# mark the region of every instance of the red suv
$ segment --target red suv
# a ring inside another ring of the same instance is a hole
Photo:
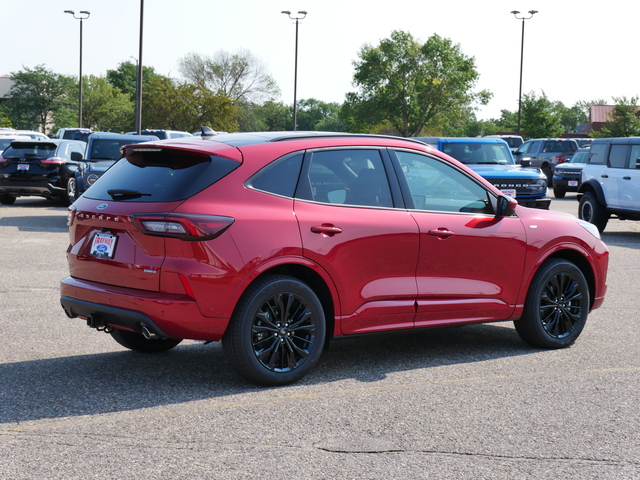
[[[90,327],[105,331],[126,348],[144,352],[162,352],[187,339],[221,342],[232,367],[252,382],[278,386],[298,380],[314,366],[332,337],[466,323],[513,320],[520,336],[533,347],[560,348],[575,342],[585,324],[589,311],[600,306],[605,296],[608,252],[595,227],[567,214],[523,208],[456,160],[420,142],[399,138],[364,135],[272,132],[234,134],[160,141],[125,147],[125,155],[69,208],[70,244],[67,251],[70,275],[61,282],[61,303],[68,317],[84,319]]]

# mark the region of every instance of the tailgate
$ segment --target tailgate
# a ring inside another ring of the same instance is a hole
[[[72,277],[111,285],[158,292],[160,284],[160,269],[165,258],[165,238],[145,235],[138,231],[129,216],[132,204],[103,203],[83,198],[76,202],[77,210],[70,210],[70,214],[73,218],[69,229],[70,235],[70,243],[67,252],[70,273]],[[135,213],[145,213],[145,207],[150,210],[158,207],[139,203],[135,207]],[[174,208],[177,203],[167,207]],[[97,208],[106,205],[102,210]]]

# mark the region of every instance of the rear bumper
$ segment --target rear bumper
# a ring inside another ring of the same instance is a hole
[[[141,334],[144,328],[161,337],[213,341],[220,341],[228,323],[228,319],[203,317],[194,299],[186,295],[169,294],[118,287],[67,277],[60,283],[61,305],[69,318],[79,317],[86,320],[88,325],[95,328],[113,327],[130,330]]]
[[[41,182],[28,182],[30,181],[18,182],[13,181],[0,183],[0,193],[2,193],[13,196],[30,196],[57,197],[67,193],[65,189],[53,185],[49,183]]]

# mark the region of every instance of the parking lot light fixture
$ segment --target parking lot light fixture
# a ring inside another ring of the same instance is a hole
[[[525,21],[532,18],[534,14],[539,12],[536,10],[530,10],[527,12],[530,16],[518,16],[520,13],[520,11],[515,10],[510,12],[514,15],[515,19],[522,20],[521,51],[520,73],[519,88],[519,98],[518,117],[517,132],[519,136],[521,132],[521,122],[522,100],[522,88],[523,66],[524,37]]]
[[[297,81],[298,59],[298,29],[299,21],[305,18],[307,14],[307,11],[298,11],[296,15],[292,15],[291,11],[282,11],[281,13],[288,15],[290,19],[295,20],[295,52],[294,75],[294,89],[293,112],[293,130],[296,131],[297,129]]]
[[[83,40],[83,21],[89,18],[90,12],[85,10],[79,11],[77,15],[75,11],[71,10],[65,10],[64,12],[72,15],[76,19],[80,20],[80,33],[79,56],[79,95],[78,118],[78,128],[82,128],[83,124],[82,119],[83,93],[82,66]]]

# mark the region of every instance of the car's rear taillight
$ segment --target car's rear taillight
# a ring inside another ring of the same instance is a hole
[[[564,163],[565,160],[563,155],[560,155],[556,156],[557,163],[560,164],[560,163]]]
[[[231,217],[207,215],[189,214],[134,214],[130,216],[133,223],[139,231],[147,235],[167,237],[175,238],[187,241],[195,241],[210,240],[216,238],[229,228],[235,220]]]
[[[67,225],[68,227],[72,226],[74,221],[77,208],[72,205],[68,208],[67,217]]]
[[[64,158],[56,157],[50,157],[45,159],[41,159],[40,162],[44,164],[55,164],[59,165],[67,163],[66,162]]]
[[[8,159],[1,156],[0,157],[0,163],[3,163],[8,161]]]

